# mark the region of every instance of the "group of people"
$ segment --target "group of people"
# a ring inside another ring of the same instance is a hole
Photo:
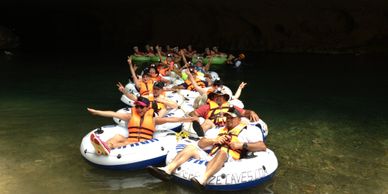
[[[213,46],[212,48],[206,47],[202,53],[198,52],[194,49],[193,49],[192,45],[189,45],[185,48],[179,48],[178,46],[172,47],[169,45],[165,45],[165,50],[160,46],[156,45],[155,48],[147,44],[144,48],[144,51],[141,51],[138,46],[133,46],[133,56],[147,56],[151,57],[160,55],[172,58],[175,63],[180,63],[183,61],[182,52],[184,57],[189,61],[195,58],[195,61],[199,60],[203,60],[205,58],[219,57],[226,58],[226,63],[234,66],[232,67],[238,68],[241,66],[242,62],[245,58],[245,55],[242,53],[236,56],[219,51],[218,46]]]
[[[186,50],[177,51],[185,64],[178,66],[173,55],[169,55],[163,60],[160,47],[156,47],[161,62],[157,64],[152,64],[140,71],[140,76],[136,71],[138,67],[133,62],[130,56],[127,61],[133,81],[140,95],[136,95],[127,91],[121,82],[117,84],[118,90],[134,102],[135,106],[131,108],[131,113],[122,113],[111,111],[106,111],[86,108],[91,114],[106,117],[115,117],[128,122],[128,138],[118,134],[106,141],[102,141],[97,134],[92,133],[90,139],[98,155],[109,155],[111,149],[142,141],[152,139],[157,125],[169,122],[191,122],[199,138],[198,145],[187,145],[174,159],[170,164],[161,168],[150,166],[149,170],[152,175],[165,181],[170,180],[172,173],[182,164],[191,158],[204,159],[209,161],[204,175],[199,178],[190,179],[194,184],[201,188],[205,186],[208,179],[222,168],[223,164],[228,161],[239,160],[246,152],[261,151],[267,150],[261,132],[255,129],[248,123],[259,121],[259,116],[255,111],[241,108],[230,103],[230,99],[238,99],[246,83],[242,82],[234,95],[227,92],[222,80],[212,80],[209,74],[208,64],[204,65],[200,59],[194,64],[187,63],[187,50],[196,53],[190,47]],[[165,94],[167,90],[179,90],[182,89],[197,91],[200,95],[196,108],[184,117],[164,117],[169,110],[180,108],[177,103],[167,98]],[[165,86],[172,83],[171,79],[166,79],[170,76],[178,76],[184,79],[183,83],[170,88]],[[212,147],[210,153],[204,151],[208,146]],[[148,46],[149,54],[152,54],[153,47]],[[139,49],[134,47],[134,55]]]

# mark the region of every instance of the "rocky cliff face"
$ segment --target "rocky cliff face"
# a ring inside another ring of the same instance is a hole
[[[275,0],[251,1],[242,0],[238,1],[228,1],[216,0],[212,1],[198,0],[194,1],[180,0],[160,1],[156,0],[138,1],[87,1],[77,3],[65,3],[61,6],[54,6],[50,9],[36,13],[31,13],[32,17],[46,21],[49,26],[45,31],[49,30],[55,34],[39,37],[40,39],[49,38],[59,47],[69,48],[76,47],[87,48],[98,47],[103,49],[118,48],[129,48],[133,45],[156,44],[185,45],[190,44],[198,48],[215,45],[231,50],[271,51],[282,52],[361,52],[385,50],[388,43],[388,2],[384,0],[366,1],[336,0],[315,1],[299,0],[295,1]]]
[[[0,50],[3,49],[11,49],[16,48],[19,44],[19,39],[17,35],[9,29],[3,26],[0,26]]]

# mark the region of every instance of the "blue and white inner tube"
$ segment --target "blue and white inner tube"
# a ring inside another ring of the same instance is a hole
[[[164,164],[168,150],[174,149],[177,141],[175,132],[168,130],[155,132],[153,139],[142,142],[134,143],[119,148],[111,149],[110,155],[98,155],[95,150],[91,142],[90,137],[91,133],[94,133],[98,135],[102,141],[106,141],[115,135],[120,134],[124,136],[128,136],[128,129],[117,125],[109,125],[107,126],[103,126],[93,130],[83,137],[80,147],[80,151],[83,157],[89,162],[94,165],[102,168],[122,170],[134,170],[143,169],[150,165],[159,165]]]
[[[234,190],[239,190],[254,187],[271,179],[275,172],[278,166],[278,161],[274,152],[267,148],[266,151],[256,152],[249,153],[247,158],[243,158],[237,161],[230,162],[226,162],[220,171],[210,177],[204,189],[211,190],[223,190],[227,191]],[[205,173],[207,162],[206,160],[199,160],[192,158],[176,169],[173,174],[174,180],[175,180],[184,184],[191,185],[190,179],[194,177],[197,178]],[[188,144],[198,143],[187,139],[183,140],[179,141],[175,149],[169,151],[166,160],[166,164],[169,164],[179,151],[180,151]]]

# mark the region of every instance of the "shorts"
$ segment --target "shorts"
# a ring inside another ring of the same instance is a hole
[[[217,153],[218,151],[213,155],[211,156],[209,153],[202,149],[196,144],[195,144],[191,146],[195,146],[199,154],[200,159],[203,160],[209,161],[212,160]],[[237,160],[235,159],[234,159],[229,153],[228,156],[226,160],[224,161],[227,162],[232,162]],[[209,150],[208,150],[209,152],[211,151]]]

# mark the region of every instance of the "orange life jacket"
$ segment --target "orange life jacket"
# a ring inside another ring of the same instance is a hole
[[[192,83],[189,79],[186,79],[185,82],[187,84],[187,88],[186,89],[188,90],[195,91],[195,88]],[[202,88],[206,87],[206,85],[203,81],[196,77],[195,80],[198,86]]]
[[[208,95],[216,90],[212,87],[208,89],[206,93]]]
[[[165,76],[167,75],[167,71],[171,69],[168,67],[160,67],[159,69],[158,67],[158,71],[160,75]]]
[[[226,152],[236,160],[240,159],[242,150],[236,149],[235,150],[231,148],[228,144],[230,142],[239,142],[238,136],[241,132],[242,130],[246,128],[246,125],[242,123],[233,128],[234,129],[229,130],[225,127],[224,127],[219,131],[218,136],[228,135],[230,137],[230,141],[227,142],[223,144],[217,144],[214,146],[209,154],[212,155],[214,155],[217,151],[221,150],[220,149],[225,151]]]
[[[156,77],[152,76],[151,75],[151,80],[154,82],[161,81],[161,76],[159,75],[155,76]]]
[[[209,100],[208,99],[208,103],[210,107],[210,109],[207,115],[206,119],[208,119],[212,121],[216,126],[223,126],[225,125],[226,117],[222,116],[221,115],[222,112],[228,112],[230,105],[228,102],[224,102],[220,107],[215,101]]]
[[[139,92],[141,96],[147,96],[151,94],[152,94],[153,88],[153,80],[151,79],[146,82],[147,83],[141,82],[140,85]]]
[[[143,117],[142,117],[136,112],[136,108],[132,108],[131,113],[131,118],[128,124],[128,133],[129,131],[128,140],[131,142],[139,142],[148,140],[153,138],[153,135],[155,131],[155,126],[153,122],[153,118],[154,110],[150,109],[145,113]]]

